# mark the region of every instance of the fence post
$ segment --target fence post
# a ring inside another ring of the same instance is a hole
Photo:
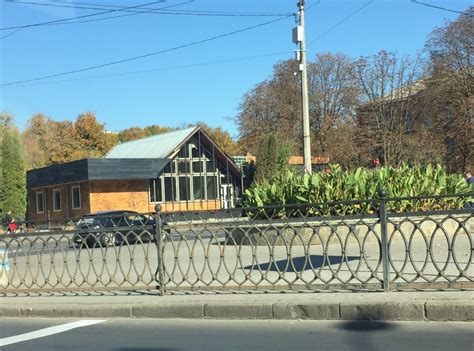
[[[381,250],[382,258],[383,280],[383,288],[386,293],[390,290],[390,266],[389,259],[388,236],[387,224],[386,195],[386,191],[383,189],[379,189],[378,192],[380,202],[379,215],[380,222],[381,228],[381,242],[382,246]]]
[[[162,224],[161,213],[161,205],[157,204],[155,207],[156,212],[155,219],[155,240],[157,247],[157,265],[158,263],[157,271],[155,274],[155,279],[157,280],[160,293],[160,296],[164,296],[166,292],[165,291],[164,272],[163,251],[164,253],[163,246]]]

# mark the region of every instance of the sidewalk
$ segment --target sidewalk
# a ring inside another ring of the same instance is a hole
[[[32,317],[51,318],[55,317],[92,318],[164,318],[205,319],[255,319],[268,320],[273,319],[354,320],[419,321],[474,321],[474,291],[412,292],[393,292],[387,293],[377,292],[355,293],[281,293],[229,294],[196,294],[160,296],[154,291],[138,293],[133,292],[101,293],[92,293],[88,296],[82,292],[70,297],[66,294],[46,296],[4,296],[0,298],[0,317]]]

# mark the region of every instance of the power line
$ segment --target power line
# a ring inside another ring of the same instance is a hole
[[[72,17],[63,19],[50,21],[31,24],[19,26],[16,26],[0,28],[1,31],[8,30],[21,29],[34,27],[52,24],[67,21],[83,18],[91,17],[116,12],[122,10],[115,9],[111,9],[113,10],[109,10],[92,14],[77,16]],[[149,3],[123,8],[125,9],[129,9],[142,7],[164,2],[166,0],[158,0],[160,1],[156,1]]]
[[[181,6],[190,3],[194,2],[196,0],[189,0],[184,2],[172,5],[151,9],[147,11],[138,11],[136,12],[119,15],[112,16],[93,19],[78,21],[70,22],[56,23],[52,25],[65,25],[74,24],[87,23],[100,21],[113,19],[144,14],[152,13],[158,10],[172,8],[172,7]]]
[[[132,16],[149,13],[160,9],[165,9],[173,7],[181,6],[186,4],[194,2],[196,0],[189,0],[184,2],[180,3],[152,9],[148,11],[139,12],[131,13],[120,15],[105,17],[93,19],[78,21],[73,22],[69,22],[51,23],[47,25],[57,25],[76,24],[93,22],[107,20],[124,17]],[[0,41],[11,36],[24,29],[26,28],[19,28],[6,35],[2,37],[0,37]],[[64,21],[65,21],[70,19],[64,19]]]
[[[35,78],[12,82],[4,84],[0,84],[0,87],[2,87],[20,84],[56,77],[68,75],[101,68],[118,64],[137,60],[166,53],[201,44],[223,38],[254,29],[261,27],[284,20],[292,16],[293,15],[291,15],[265,22],[230,32],[222,34],[212,37],[189,43],[174,47],[137,56],[101,64],[78,69],[60,73],[43,76]]]
[[[462,14],[466,14],[466,12],[454,10],[447,8],[434,5],[422,2],[415,0],[411,0],[411,2],[424,6],[437,9],[446,11],[454,13]],[[471,14],[470,16],[472,16]]]
[[[268,12],[262,13],[249,12],[225,11],[213,11],[205,10],[207,11],[199,10],[176,10],[174,11],[181,12],[197,13],[222,14],[236,15],[253,16],[286,16],[291,13],[272,13]],[[68,1],[68,4],[74,5],[72,4],[84,5],[108,7],[122,7],[118,5],[104,4],[98,4],[86,2],[86,3],[82,2],[78,2]],[[49,0],[56,3],[63,3],[63,0]],[[321,1],[319,0],[316,2],[318,3]]]
[[[313,7],[320,3],[321,0],[317,0],[317,1],[308,6],[307,5],[305,11],[307,11]]]
[[[6,39],[7,38],[15,34],[24,29],[25,28],[20,28],[15,30],[14,30],[11,32],[1,37],[0,36],[0,40]]]
[[[374,0],[369,0],[369,1],[348,15],[320,35],[308,43],[307,43],[306,47],[311,45],[315,42],[319,40],[323,37],[348,20],[352,17],[354,16],[365,8],[369,6],[373,1]]]
[[[241,16],[244,17],[284,17],[291,14],[285,13],[259,13],[237,12],[213,11],[180,10],[166,11],[157,11],[156,9],[153,11],[145,11],[148,13],[160,15],[171,15],[194,16],[204,16],[235,17]],[[116,5],[108,5],[90,4],[87,6],[76,6],[63,4],[43,3],[12,0],[5,0],[3,1],[18,4],[22,4],[53,7],[68,8],[91,10],[103,10],[108,8],[106,6],[121,7]],[[121,8],[116,11],[131,12],[145,12],[137,9],[127,9]],[[144,10],[151,10],[148,8],[144,8]]]
[[[14,87],[22,87],[40,85],[54,84],[61,83],[78,81],[117,77],[155,72],[197,67],[202,66],[206,66],[223,63],[235,62],[254,59],[274,56],[285,55],[295,53],[292,51],[283,51],[268,54],[228,59],[204,62],[191,64],[174,66],[150,69],[145,70],[133,71],[111,74],[85,77],[43,82],[39,82],[27,84],[20,84],[12,86]]]
[[[188,1],[172,5],[170,5],[162,7],[155,9],[151,9],[150,11],[146,11],[120,15],[106,17],[94,19],[85,20],[81,21],[70,22],[56,23],[51,23],[48,25],[54,25],[75,24],[86,23],[91,22],[100,21],[118,18],[122,17],[133,16],[141,14],[146,14],[146,13],[160,9],[164,9],[184,5],[196,1],[194,0],[188,0]],[[7,38],[26,28],[19,28],[15,30],[14,30],[10,33],[4,36],[0,37],[0,41]],[[68,20],[70,19],[64,19],[64,21]]]

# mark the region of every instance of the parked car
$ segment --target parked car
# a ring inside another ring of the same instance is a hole
[[[77,244],[86,244],[91,245],[98,244],[105,247],[123,243],[147,242],[153,240],[155,229],[155,220],[154,216],[139,214],[138,212],[121,210],[115,211],[105,211],[87,215],[80,218],[76,225],[76,230],[72,240]],[[165,229],[169,234],[169,229]]]

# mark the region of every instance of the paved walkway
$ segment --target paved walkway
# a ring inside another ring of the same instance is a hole
[[[55,317],[90,318],[158,318],[211,319],[261,319],[265,320],[276,319],[351,320],[457,321],[474,321],[474,291],[406,292],[329,293],[299,293],[275,294],[271,293],[237,294],[191,294],[158,296],[156,291],[144,291],[140,293],[133,292],[60,294],[19,296],[21,295],[5,296],[0,297],[0,317],[40,317],[51,318]]]

